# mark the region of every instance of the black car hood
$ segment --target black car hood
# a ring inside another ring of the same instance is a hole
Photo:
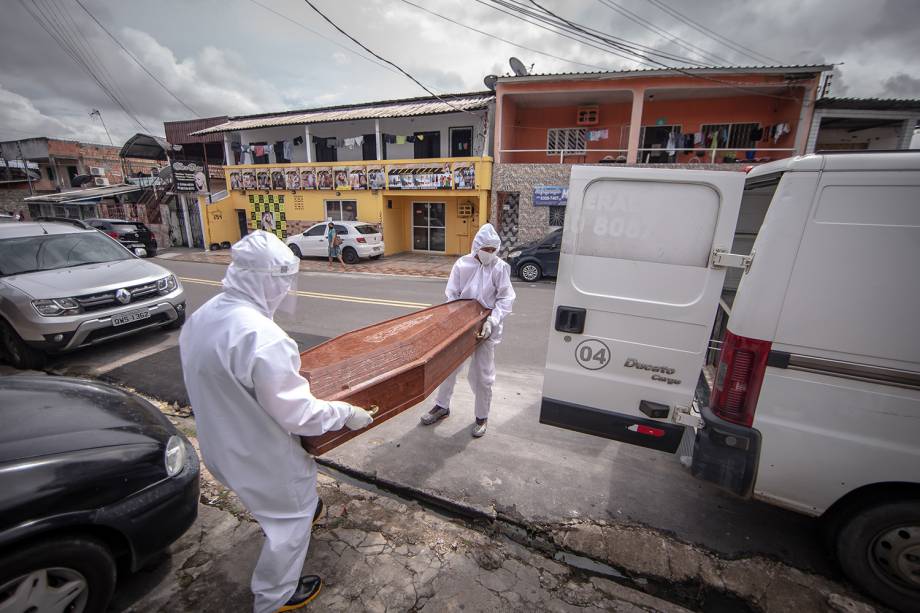
[[[154,407],[142,399],[112,387],[84,380],[49,376],[8,376],[0,379],[0,463],[58,453],[109,446],[139,444],[161,444],[177,432],[167,419]]]

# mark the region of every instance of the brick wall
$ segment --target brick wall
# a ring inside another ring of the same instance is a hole
[[[0,212],[14,214],[21,211],[29,218],[29,206],[22,200],[30,195],[28,187],[22,188],[17,187],[11,188],[0,188]]]
[[[498,202],[498,192],[519,192],[519,201],[516,240],[510,242],[519,244],[537,240],[546,235],[549,229],[549,206],[533,206],[533,188],[537,185],[551,185],[568,187],[573,164],[546,164],[494,163],[493,168],[491,210],[489,220],[503,236],[507,233],[500,226],[501,217]],[[702,170],[743,171],[745,165],[741,164],[636,164],[629,166],[637,167],[670,168]],[[626,166],[621,164],[613,165],[604,164],[599,166]]]

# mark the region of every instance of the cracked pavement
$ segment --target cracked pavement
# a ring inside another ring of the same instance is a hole
[[[393,611],[523,611],[548,612],[657,611],[678,613],[687,609],[610,580],[579,571],[497,533],[474,529],[464,521],[452,519],[389,495],[363,489],[320,472],[318,487],[327,509],[322,521],[315,527],[304,571],[321,575],[325,583],[322,594],[305,610],[386,612]],[[251,611],[250,575],[262,543],[263,534],[232,492],[225,489],[203,467],[199,519],[156,566],[124,580],[109,611],[137,613],[160,611]],[[172,421],[188,435],[193,433],[193,420],[165,410]]]

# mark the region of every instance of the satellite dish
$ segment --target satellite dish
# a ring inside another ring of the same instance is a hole
[[[528,74],[527,68],[525,66],[522,61],[515,57],[511,57],[509,60],[510,65],[513,71],[516,76],[527,76]]]
[[[489,75],[484,78],[483,82],[488,89],[495,92],[497,81],[499,77],[496,75]]]

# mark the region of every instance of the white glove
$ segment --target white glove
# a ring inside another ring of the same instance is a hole
[[[352,430],[357,430],[362,429],[368,426],[373,422],[373,418],[369,412],[362,408],[356,406],[352,406],[352,415],[345,421],[345,426]]]
[[[491,336],[492,330],[492,324],[490,320],[486,319],[482,326],[481,330],[479,334],[479,338],[483,339],[487,339]]]

